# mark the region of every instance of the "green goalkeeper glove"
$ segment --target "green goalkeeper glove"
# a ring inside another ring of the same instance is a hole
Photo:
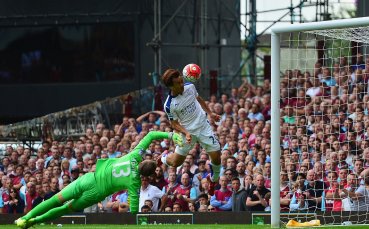
[[[175,144],[181,147],[182,145],[183,147],[183,139],[181,135],[176,133],[171,133],[171,138]]]

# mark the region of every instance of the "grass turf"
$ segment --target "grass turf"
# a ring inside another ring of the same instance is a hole
[[[67,229],[74,229],[78,228],[89,229],[115,229],[122,228],[127,229],[125,228],[132,229],[178,229],[176,228],[183,229],[198,229],[196,228],[203,229],[211,228],[222,229],[246,229],[244,228],[251,229],[267,229],[271,228],[270,225],[247,225],[225,224],[211,224],[203,225],[199,224],[187,225],[149,225],[145,226],[131,225],[120,225],[98,224],[92,224],[82,225],[74,224],[76,225],[66,224],[62,225],[62,227],[57,227],[57,225],[52,225],[48,224],[46,225],[36,225],[33,229],[60,229],[58,228]],[[359,226],[344,226],[345,229],[361,229],[368,228],[368,226],[363,225]],[[0,225],[0,229],[15,229],[18,228],[14,225]],[[341,228],[344,228],[340,226],[336,227],[327,227],[323,226],[324,229],[330,228],[334,229]],[[314,227],[317,228],[319,227]]]
[[[245,229],[243,228],[252,229],[263,229],[270,228],[270,225],[246,225],[224,224],[220,225],[220,224],[194,225],[149,225],[145,226],[131,225],[113,225],[95,224],[77,225],[65,224],[61,227],[57,227],[57,225],[53,225],[47,224],[49,225],[36,225],[33,229],[56,229],[60,228],[65,229],[74,229],[78,228],[89,229],[116,229],[120,228],[129,229],[178,229],[176,228],[183,229],[198,229],[196,228],[203,229],[211,228],[228,229]],[[0,225],[0,229],[14,229],[19,228],[14,225]]]

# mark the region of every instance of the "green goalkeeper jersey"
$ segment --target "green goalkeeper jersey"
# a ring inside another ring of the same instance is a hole
[[[134,213],[138,212],[139,200],[139,193],[141,182],[140,175],[138,169],[138,165],[142,160],[143,155],[146,153],[146,150],[153,140],[156,140],[165,138],[169,138],[169,133],[165,132],[160,132],[152,131],[147,134],[140,142],[129,154],[124,156],[120,158],[106,159],[102,159],[98,160],[96,167],[95,178],[97,183],[97,187],[102,194],[106,196],[110,195],[118,191],[123,190],[128,190],[129,199],[130,211]]]

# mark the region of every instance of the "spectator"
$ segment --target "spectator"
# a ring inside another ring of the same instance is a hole
[[[216,211],[230,211],[232,208],[232,203],[231,199],[232,193],[228,188],[228,182],[227,177],[223,176],[221,176],[219,180],[220,188],[220,189],[215,191],[213,196],[211,197],[210,204],[215,207]]]
[[[153,201],[151,200],[145,200],[144,205],[145,205],[149,206],[152,211],[153,205]]]
[[[227,158],[227,162],[226,167],[227,169],[236,170],[237,161],[236,161],[235,157],[232,156]]]
[[[8,212],[8,202],[10,197],[10,193],[9,192],[12,187],[12,183],[11,179],[5,176],[2,179],[2,186],[0,192],[1,196],[0,197],[0,212],[4,213]]]
[[[167,183],[164,178],[163,168],[162,170],[162,168],[158,166],[155,171],[156,175],[154,179],[154,182],[151,184],[157,187],[161,190],[163,189],[163,187],[167,185]]]
[[[206,205],[200,205],[198,209],[198,212],[207,212],[208,210],[208,206]],[[214,207],[211,208],[216,209]]]
[[[337,173],[334,171],[328,172],[327,179],[329,187],[328,188],[324,190],[325,194],[325,210],[328,211],[341,211],[342,205],[341,199],[339,199],[339,185],[337,181]]]
[[[253,183],[253,175],[246,175],[244,179],[244,189],[246,190],[247,194],[247,196],[249,196],[252,190],[255,189],[255,185]]]
[[[169,172],[168,180],[168,184],[167,185],[163,187],[162,192],[168,197],[164,200],[167,202],[161,204],[164,206],[168,206],[172,207],[174,202],[175,194],[174,192],[179,185],[176,181],[176,174],[173,170],[172,172]]]
[[[308,208],[308,203],[307,198],[308,200],[307,194],[304,183],[306,179],[305,175],[303,174],[299,174],[297,177],[296,184],[295,184],[292,198],[290,202],[290,210],[292,211],[303,210],[307,210]]]
[[[202,179],[207,177],[209,173],[208,172],[206,169],[206,161],[204,160],[199,160],[198,163],[198,167],[196,171],[197,172],[194,176],[192,181],[193,187],[195,187],[196,188],[198,192],[200,192],[200,188],[201,182]]]
[[[357,175],[352,173],[348,175],[347,181],[347,185],[341,190],[340,197],[343,198],[342,201],[342,207],[344,211],[358,211],[358,201],[355,201],[355,199],[351,197],[353,197],[357,196],[352,194],[356,193],[359,189],[359,180]]]
[[[56,165],[54,167],[53,165],[52,172],[52,177],[57,179],[58,181],[58,189],[60,190],[62,186],[63,182],[61,174],[61,170],[60,166]]]
[[[16,166],[15,176],[13,176],[13,187],[18,190],[22,187],[23,184],[22,184],[24,168],[22,165],[17,165],[19,166]]]
[[[20,197],[17,190],[14,188],[10,188],[9,193],[8,207],[7,205],[8,212],[6,213],[24,213],[24,202]]]
[[[70,172],[72,167],[70,167],[70,164],[68,160],[64,159],[63,161],[62,159],[61,166],[61,175],[64,176],[62,175],[66,175],[70,176]]]
[[[246,211],[247,209],[246,205],[247,193],[245,189],[241,188],[240,182],[239,178],[235,177],[232,180],[232,189],[233,193],[231,198],[232,204],[232,210],[233,212]]]
[[[107,149],[108,157],[111,158],[116,158],[121,156],[121,152],[117,151],[116,150],[116,144],[114,142],[111,142],[107,143]]]
[[[73,181],[77,179],[78,179],[80,172],[84,172],[82,171],[84,170],[80,171],[81,170],[77,167],[73,167],[75,168],[72,168],[71,173],[71,180]]]
[[[128,212],[130,209],[129,210],[128,196],[128,192],[126,192],[122,193],[119,197],[119,208],[118,212],[120,213],[124,212]]]
[[[27,184],[27,188],[25,204],[25,208],[24,212],[26,213],[32,210],[34,201],[35,201],[38,196],[37,197],[36,187],[35,183],[31,182],[28,182]]]
[[[191,212],[195,212],[195,207],[194,203],[190,202],[189,204],[188,202],[189,211]]]
[[[192,182],[192,180],[194,176],[194,175],[195,174],[191,173],[190,168],[191,167],[189,163],[190,162],[184,161],[181,168],[180,166],[177,172],[178,175],[179,173],[179,176],[177,178],[177,182],[181,184],[182,178],[182,174],[183,174],[187,173],[185,174],[189,175],[190,182]]]
[[[283,170],[282,170],[280,174],[280,205],[281,211],[289,211],[290,199],[290,185],[289,183],[287,171]]]
[[[36,183],[35,189],[36,187],[36,192],[37,198],[33,201],[32,208],[36,207],[39,204],[45,200],[45,194],[46,194],[45,190],[47,190],[46,185],[48,185],[48,183],[43,184],[39,183],[37,185]],[[44,187],[45,185],[45,189]]]
[[[52,178],[50,184],[50,191],[47,193],[46,194],[44,199],[46,200],[49,199],[60,191],[59,188],[59,180],[56,178]]]
[[[251,111],[250,109],[248,117],[251,121],[253,119],[258,121],[260,120],[264,120],[264,116],[263,115],[260,111],[259,106],[257,104],[253,104],[251,107]]]
[[[165,207],[164,213],[165,212],[173,212],[172,208],[169,206]]]
[[[188,211],[188,204],[189,202],[193,202],[196,198],[196,190],[192,186],[190,183],[190,177],[188,173],[184,173],[181,177],[181,182],[182,184],[178,186],[175,190],[175,202],[179,203],[182,207],[181,209],[184,211]],[[173,206],[173,210],[174,212],[174,208]]]
[[[264,184],[264,179],[263,175],[257,175],[256,178],[255,182],[255,186],[254,188],[250,190],[250,194],[247,198],[246,204],[250,211],[264,211],[268,204],[265,200],[264,197],[266,194],[270,192],[271,191],[267,189]]]
[[[183,210],[182,211],[182,207],[181,203],[177,202],[176,201],[173,205],[173,212],[182,212]]]
[[[63,154],[64,156],[64,160],[67,160],[69,162],[69,166],[68,170],[70,171],[76,164],[77,163],[77,159],[73,158],[72,155],[72,149],[68,147],[67,146],[64,150]],[[64,170],[66,169],[64,168],[63,168]]]
[[[139,116],[136,120],[136,122],[140,124],[144,121],[150,124],[150,128],[155,124],[160,124],[160,120],[161,118],[165,118],[165,112],[161,111],[151,111]]]
[[[195,209],[197,209],[197,211],[200,211],[200,207],[203,206],[207,206],[209,203],[209,196],[207,194],[203,193],[199,195],[198,194],[198,198],[196,202],[195,203]]]
[[[211,212],[216,211],[216,208],[214,206],[210,205],[208,205],[207,208],[207,212]],[[202,206],[207,206],[205,205],[201,205],[200,208],[200,210]]]
[[[140,209],[140,212],[145,213],[151,212],[151,208],[147,205],[143,205]]]
[[[117,192],[110,196],[109,200],[106,204],[106,205],[105,209],[109,212],[119,212],[120,200],[120,195],[126,193],[126,190],[122,190],[122,191]],[[91,209],[89,209],[86,211],[86,208],[84,212],[91,212]]]
[[[28,164],[29,170],[32,174],[35,174],[38,170],[36,167],[36,160],[32,158],[31,157],[28,161],[27,166]]]
[[[139,201],[140,201],[139,205],[139,209],[141,209],[144,205],[144,201],[147,200],[152,200],[153,204],[153,206],[152,210],[156,212],[157,211],[159,210],[159,200],[163,197],[163,193],[157,187],[150,184],[149,183],[149,179],[146,177],[141,177],[141,187]]]

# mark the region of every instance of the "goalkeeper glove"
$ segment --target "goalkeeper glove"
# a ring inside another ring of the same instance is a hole
[[[183,139],[181,135],[176,133],[171,132],[169,135],[169,136],[173,141],[176,145],[181,146],[179,147],[183,146]]]

